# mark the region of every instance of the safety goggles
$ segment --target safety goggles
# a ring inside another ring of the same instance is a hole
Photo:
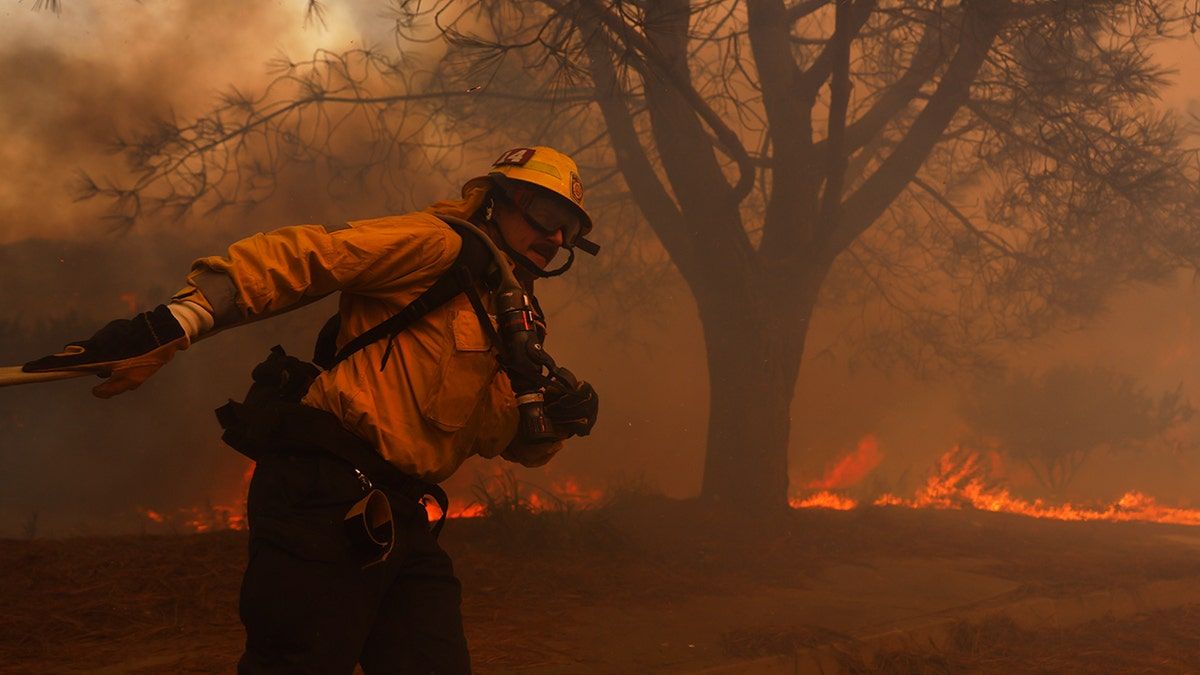
[[[530,224],[549,235],[561,230],[563,234],[563,241],[569,245],[573,243],[581,233],[582,225],[581,220],[577,213],[560,199],[544,195],[535,194],[522,209]]]
[[[560,198],[530,190],[515,190],[516,194],[506,186],[502,192],[506,199],[518,209],[531,226],[547,234],[552,234],[561,230],[564,244],[569,247],[573,245],[582,232],[582,221],[577,212]]]

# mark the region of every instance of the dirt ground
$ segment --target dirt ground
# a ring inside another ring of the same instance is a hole
[[[1069,598],[1162,582],[1200,585],[1200,533],[1193,528],[1132,523],[1066,523],[971,511],[916,511],[900,508],[865,508],[847,512],[804,510],[766,524],[752,516],[710,511],[694,503],[640,495],[599,509],[531,514],[520,508],[498,509],[489,517],[451,521],[442,537],[464,585],[464,615],[475,668],[480,673],[601,673],[697,671],[822,645],[834,645],[840,669],[849,672],[1200,672],[1200,607],[1180,598],[1180,606],[1028,630],[1004,614],[1006,607],[1027,598]],[[91,672],[126,673],[232,672],[242,641],[235,604],[246,547],[245,533],[229,531],[195,535],[0,541],[0,673]],[[975,618],[956,624],[948,641],[899,649],[859,649],[859,638],[891,628],[959,614]]]

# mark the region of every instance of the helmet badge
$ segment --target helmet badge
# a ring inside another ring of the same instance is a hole
[[[573,200],[578,203],[582,203],[583,197],[583,186],[581,181],[576,172],[572,171],[569,176],[570,180],[570,194]]]

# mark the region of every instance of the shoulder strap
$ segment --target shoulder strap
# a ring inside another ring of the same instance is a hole
[[[340,317],[336,314],[328,320],[319,335],[314,355],[314,362],[328,370],[365,347],[381,339],[389,338],[389,346],[381,365],[386,364],[391,348],[390,340],[429,312],[444,304],[461,292],[473,290],[473,278],[484,279],[493,260],[490,250],[476,235],[452,223],[448,223],[462,238],[462,246],[458,255],[448,270],[418,297],[394,315],[356,337],[334,353],[334,347],[337,333],[340,328]]]
[[[336,339],[340,331],[341,321],[340,313],[335,312],[325,323],[319,332],[314,345],[314,351],[312,362],[323,369],[327,370],[333,366],[337,352]]]

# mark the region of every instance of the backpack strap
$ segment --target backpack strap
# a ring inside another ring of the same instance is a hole
[[[336,338],[340,331],[341,321],[340,313],[334,313],[325,323],[319,332],[315,342],[312,362],[325,371],[333,367],[337,353]]]
[[[389,342],[381,363],[381,370],[390,356],[393,338],[431,311],[441,306],[463,291],[472,297],[472,304],[478,315],[483,307],[474,288],[474,279],[483,279],[494,260],[488,247],[473,233],[451,222],[446,222],[462,238],[462,246],[454,262],[433,284],[414,300],[394,315],[361,334],[335,351],[336,337],[340,329],[340,314],[334,314],[320,330],[314,352],[314,362],[327,370],[369,345],[386,337]],[[485,329],[493,327],[484,314],[479,318],[486,322]]]

